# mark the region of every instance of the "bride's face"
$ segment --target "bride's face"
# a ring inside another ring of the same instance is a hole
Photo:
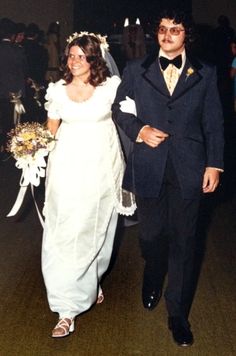
[[[80,47],[76,46],[72,46],[69,51],[69,53],[67,63],[68,67],[70,70],[73,76],[76,77],[87,78],[90,74],[90,64],[87,62],[85,53],[84,53]]]

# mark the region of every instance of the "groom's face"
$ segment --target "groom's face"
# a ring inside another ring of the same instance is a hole
[[[164,17],[161,21],[157,30],[157,37],[159,44],[163,51],[168,57],[172,58],[180,54],[183,50],[185,45],[184,46],[185,36],[185,30],[182,24],[178,24],[174,23],[174,20],[165,18]]]

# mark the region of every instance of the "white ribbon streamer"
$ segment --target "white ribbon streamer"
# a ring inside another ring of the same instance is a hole
[[[14,105],[14,124],[16,125],[20,123],[20,121],[21,115],[25,113],[25,109],[20,99],[21,97],[21,92],[17,92],[19,93],[10,93],[10,94],[12,97],[11,101]]]
[[[45,169],[46,165],[45,156],[47,156],[48,152],[47,150],[41,149],[43,150],[39,150],[35,155],[34,158],[30,157],[29,159],[21,158],[17,160],[16,164],[15,164],[18,169],[22,169],[22,173],[20,181],[20,186],[26,186],[30,183],[37,187],[40,183],[40,177],[45,177]]]
[[[41,107],[42,105],[42,103],[40,101],[40,94],[41,90],[45,89],[45,87],[43,86],[41,86],[34,81],[35,80],[30,79],[31,81],[31,88],[33,88],[35,92],[33,97],[35,100],[38,106]]]
[[[35,206],[42,226],[44,226],[44,222],[36,202],[34,195],[34,191],[33,186],[38,186],[40,183],[40,178],[45,176],[45,172],[46,162],[44,157],[48,155],[48,151],[45,149],[40,149],[35,155],[34,157],[24,158],[19,158],[15,164],[18,169],[22,169],[22,173],[20,181],[20,189],[13,207],[7,216],[10,217],[16,215],[22,205],[28,185],[31,184],[31,191]]]
[[[32,184],[31,185],[31,191],[33,199],[37,213],[41,224],[44,229],[44,221],[41,214],[36,201],[34,194],[34,188]]]
[[[27,186],[22,186],[19,191],[15,202],[11,210],[8,214],[7,217],[10,217],[16,215],[22,204],[25,196],[25,194],[27,190]]]

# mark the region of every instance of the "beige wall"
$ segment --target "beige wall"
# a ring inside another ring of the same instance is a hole
[[[226,15],[229,19],[232,27],[236,30],[236,0],[192,0],[192,5],[193,15],[196,23],[207,23],[213,26],[217,26],[217,19],[219,15]]]
[[[33,22],[35,22],[42,30],[47,31],[48,26],[50,22],[59,21],[61,26],[61,37],[62,45],[64,45],[66,37],[72,32],[73,28],[73,0],[6,0],[1,0],[0,4],[1,8],[0,13],[0,18],[7,17],[11,18],[14,22],[22,22],[26,24]]]

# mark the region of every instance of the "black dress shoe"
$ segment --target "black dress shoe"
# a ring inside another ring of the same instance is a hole
[[[147,289],[143,288],[142,295],[143,304],[144,308],[149,309],[147,310],[152,310],[156,307],[160,300],[162,293],[162,291],[160,290],[150,290],[148,291]]]
[[[168,320],[168,326],[172,333],[173,338],[176,344],[183,347],[190,346],[193,344],[193,335],[187,322],[185,322],[179,317],[169,317]]]
[[[146,263],[144,270],[143,280],[142,293],[142,299],[144,308],[149,309],[147,310],[152,310],[156,307],[159,302],[162,295],[162,293],[163,277],[161,283],[159,276],[156,272],[157,268],[154,263]]]

